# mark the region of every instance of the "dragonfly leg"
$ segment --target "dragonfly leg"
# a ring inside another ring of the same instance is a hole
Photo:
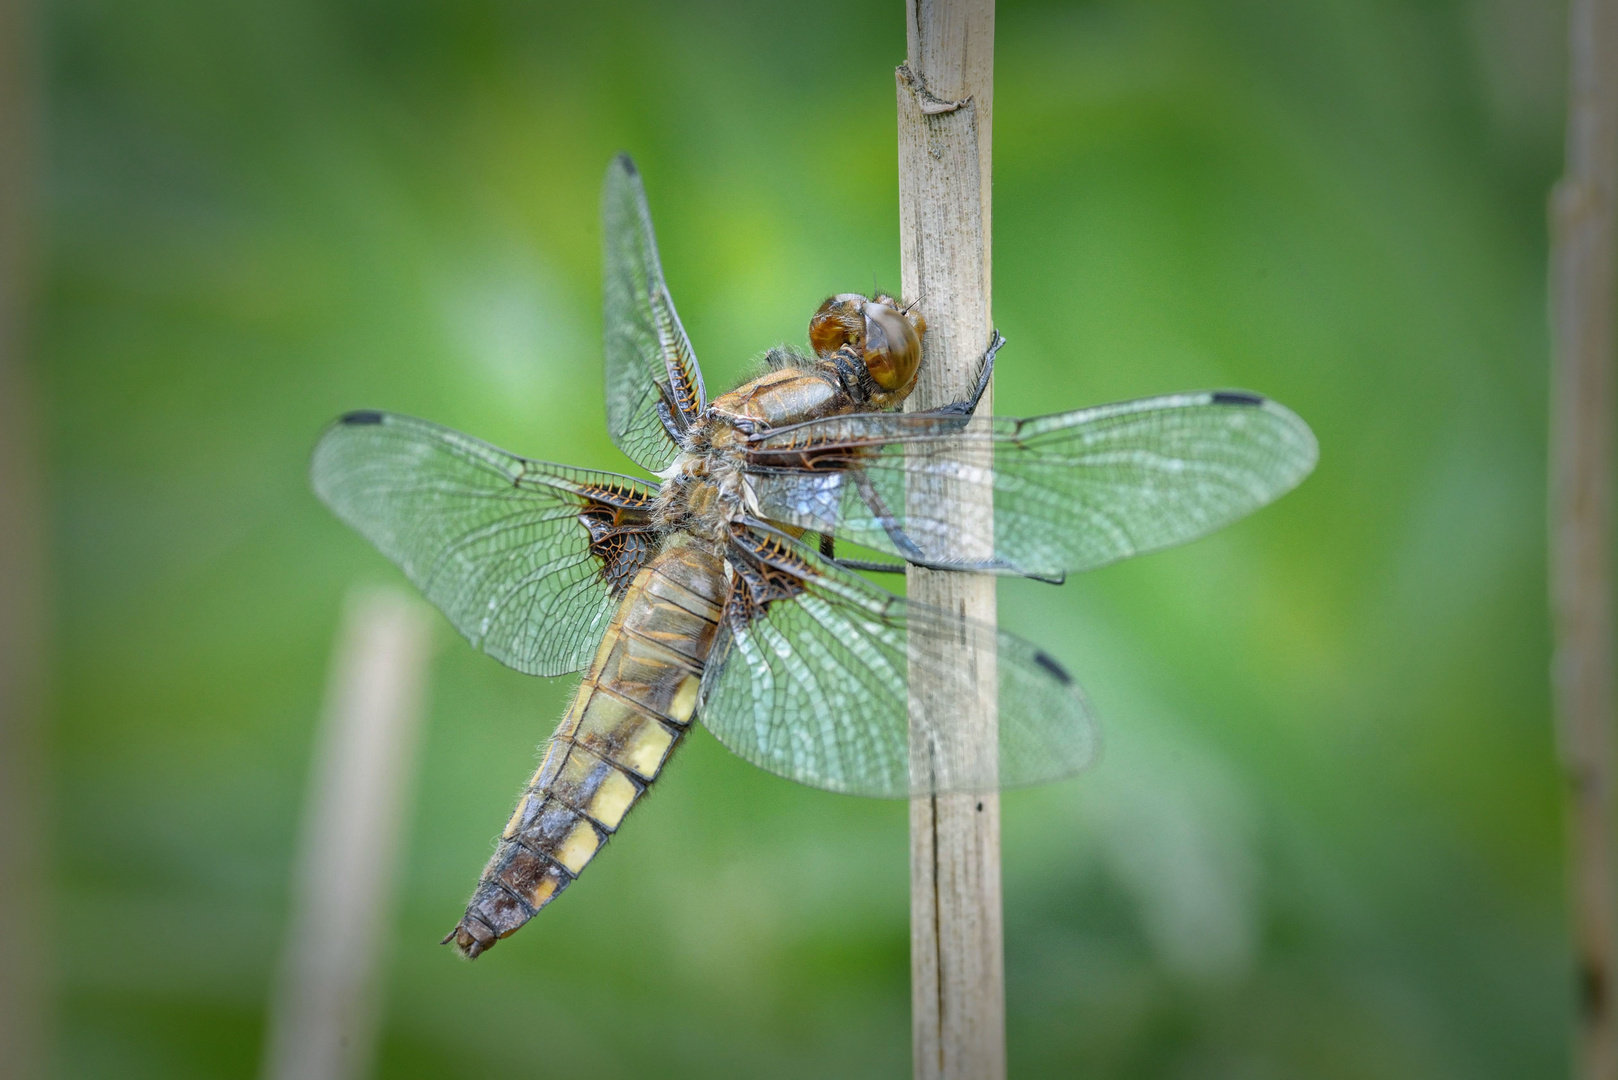
[[[916,565],[927,565],[927,558],[918,546],[910,539],[871,482],[864,470],[856,469],[849,472],[862,500],[881,525],[901,555],[906,561]]]
[[[928,414],[937,415],[969,417],[973,415],[988,386],[993,370],[996,353],[1006,342],[997,329],[992,331],[991,341],[980,363],[980,370],[974,389],[968,397],[933,410],[928,410]]]
[[[864,470],[850,470],[849,474],[853,479],[861,499],[876,518],[900,554],[909,564],[928,569],[962,572],[995,573],[1009,573],[1053,584],[1063,584],[1066,574],[1048,575],[1030,572],[1003,560],[993,559],[976,562],[942,562],[929,559],[908,535],[888,508]]]
[[[844,569],[888,573],[904,573],[908,564],[901,562],[893,562],[852,559],[838,559],[835,554],[835,537],[829,533],[821,533],[819,541],[819,554],[827,561]]]
[[[904,573],[909,564],[902,562],[892,562],[850,559],[835,559],[831,562],[843,569],[884,573]]]

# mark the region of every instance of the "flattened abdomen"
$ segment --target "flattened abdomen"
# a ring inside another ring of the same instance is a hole
[[[692,720],[703,670],[716,633],[726,583],[719,555],[693,543],[667,548],[640,572],[624,595],[594,659],[509,822],[461,922],[446,940],[473,958],[522,925],[577,877],[655,778]]]

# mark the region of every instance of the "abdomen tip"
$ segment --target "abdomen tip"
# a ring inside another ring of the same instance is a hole
[[[471,933],[463,923],[456,926],[445,938],[441,940],[440,944],[453,944],[457,953],[462,957],[468,960],[474,960],[486,950],[487,946]]]

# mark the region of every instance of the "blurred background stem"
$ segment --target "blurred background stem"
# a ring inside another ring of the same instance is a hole
[[[272,1004],[262,1072],[263,1080],[362,1080],[371,1073],[384,993],[381,973],[392,934],[400,856],[412,801],[431,643],[431,609],[398,588],[379,587],[351,592],[337,639],[324,714],[311,765],[277,993]]]
[[[1553,193],[1550,298],[1553,343],[1550,440],[1550,565],[1554,636],[1553,693],[1567,781],[1573,942],[1579,982],[1574,1073],[1583,1080],[1612,1080],[1618,1076],[1618,1016],[1614,1010],[1614,905],[1612,793],[1614,710],[1612,580],[1612,510],[1614,419],[1614,201],[1618,186],[1618,4],[1611,0],[1573,0],[1569,13],[1569,87],[1565,175]]]
[[[48,991],[45,976],[46,927],[43,917],[43,725],[45,610],[42,486],[32,391],[25,358],[31,288],[35,186],[35,108],[31,0],[0,0],[0,1076],[25,1080],[44,1074]]]

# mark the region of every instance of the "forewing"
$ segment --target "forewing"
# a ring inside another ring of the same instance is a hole
[[[1223,391],[1171,395],[1028,419],[939,417],[922,414],[860,414],[797,425],[756,436],[750,447],[751,481],[762,516],[911,558],[906,541],[937,564],[972,564],[961,539],[973,533],[947,511],[949,491],[967,504],[992,491],[995,558],[1003,568],[1046,578],[1086,569],[1200,537],[1273,501],[1299,483],[1314,467],[1318,447],[1308,425],[1282,405],[1247,392]]]
[[[856,576],[801,553],[804,562],[816,564],[796,598],[775,601],[749,621],[727,619],[705,677],[700,716],[716,737],[740,757],[777,775],[825,790],[877,797],[897,797],[936,792],[979,792],[1035,784],[1073,775],[1091,762],[1096,750],[1095,730],[1085,698],[1066,671],[1039,648],[1012,634],[899,598]],[[991,714],[998,703],[998,759],[974,753],[967,741],[951,735],[951,716],[917,715],[913,744],[909,686],[925,685],[929,701],[948,701],[969,715]],[[966,644],[978,657],[992,657],[980,688],[969,669],[937,660],[936,644]]]
[[[630,478],[524,459],[447,428],[391,413],[351,413],[328,429],[315,449],[311,473],[316,494],[337,514],[396,564],[476,647],[518,671],[554,676],[587,666],[611,615],[613,586],[650,554],[651,533],[637,530],[652,495]],[[609,516],[615,513],[627,525],[592,547],[592,534],[582,515]]]
[[[633,460],[653,473],[666,468],[678,450],[658,412],[660,404],[669,409],[671,422],[682,429],[705,408],[705,393],[698,364],[663,279],[653,228],[640,176],[629,156],[620,154],[609,166],[603,191],[604,301],[606,396],[609,431],[616,445]]]

